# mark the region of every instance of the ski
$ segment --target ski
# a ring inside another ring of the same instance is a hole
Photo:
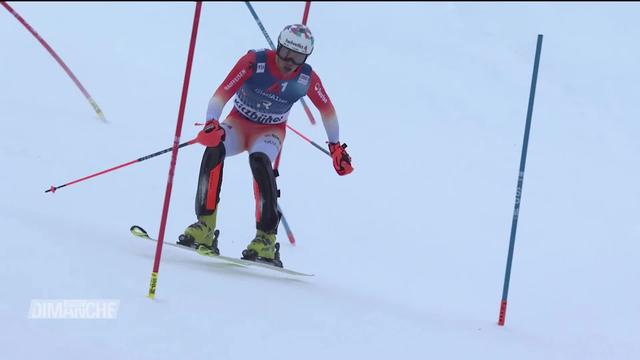
[[[234,264],[245,267],[249,267],[254,266],[276,271],[297,276],[308,276],[306,277],[315,276],[312,274],[308,274],[284,268],[281,268],[276,266],[261,262],[241,259],[219,255],[217,256],[203,256],[201,257]],[[149,236],[147,232],[141,227],[137,225],[133,225],[130,230],[133,235],[137,237],[155,242],[159,241],[158,240]],[[171,246],[196,253],[195,248],[185,246],[170,242],[164,241],[163,245]]]

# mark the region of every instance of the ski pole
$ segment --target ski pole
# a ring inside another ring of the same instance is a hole
[[[303,139],[318,149],[326,154],[326,155],[331,156],[330,152],[304,135],[292,127],[288,125],[287,126],[287,127]]]
[[[98,105],[88,92],[73,73],[59,56],[39,34],[9,5],[4,1],[0,1],[1,4],[25,27],[41,44],[50,54],[63,69],[72,80],[82,93],[93,108],[101,121],[106,122],[107,121],[102,111]]]
[[[249,1],[245,1],[245,3],[263,34],[266,39],[272,50],[276,50],[276,48],[258,16]],[[308,106],[302,97],[300,101],[311,123],[315,126],[316,122]],[[307,12],[308,14],[308,9]]]
[[[325,153],[326,155],[331,156],[330,152],[315,142],[310,139],[300,132],[294,128],[287,124],[286,126],[296,134],[306,141],[310,144],[317,148],[319,150]],[[205,125],[202,123],[197,122],[193,125],[199,126],[200,125]]]
[[[49,192],[54,193],[58,189],[95,177],[136,163],[141,162],[168,152],[172,151],[173,147],[168,148],[149,155],[147,155],[137,159],[111,168],[70,182],[59,186],[51,186],[50,189],[46,190],[45,193]],[[180,144],[179,147],[180,148],[196,143],[196,139]]]
[[[284,215],[282,210],[278,204],[278,211],[280,214],[282,222],[288,237],[290,243],[295,246],[296,242],[295,238],[291,229]],[[328,150],[325,149],[305,136],[301,133],[292,127],[288,125],[286,126],[299,136],[309,143],[329,156],[331,156]],[[278,154],[275,163],[274,170],[277,171],[279,166],[280,158],[282,153],[282,149]]]

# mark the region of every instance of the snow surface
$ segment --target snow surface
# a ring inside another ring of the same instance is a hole
[[[100,123],[86,100],[50,55],[7,11],[0,11],[0,133],[4,134],[0,146],[0,222],[4,239],[0,259],[0,358],[5,359],[59,358],[72,359],[348,359],[640,359],[640,256],[639,123],[640,3],[312,3],[309,24],[316,37],[316,50],[309,60],[322,79],[339,115],[342,140],[348,144],[356,171],[348,177],[337,177],[327,157],[289,131],[284,147],[279,182],[282,207],[299,243],[290,247],[281,228],[282,258],[287,267],[317,274],[311,280],[222,264],[171,247],[164,248],[155,301],[146,297],[156,247],[129,235],[129,225],[138,224],[157,236],[170,159],[170,153],[45,195],[44,190],[172,146],[194,8],[194,3],[10,3],[51,44],[101,106],[110,124]],[[182,140],[190,140],[200,129],[191,125],[204,119],[208,99],[237,59],[249,49],[269,46],[243,3],[206,3],[203,7]],[[252,182],[246,153],[227,159],[219,218],[222,253],[237,257],[254,234]],[[510,292],[506,327],[497,327],[497,321],[537,34],[544,38]],[[194,195],[202,149],[197,144],[179,151],[166,239],[171,242],[194,218]],[[28,320],[31,299],[119,299],[120,307],[116,320]],[[301,20],[304,2],[253,4],[273,39],[284,25]],[[295,106],[289,124],[323,145],[326,139],[322,126],[310,126],[301,106]]]

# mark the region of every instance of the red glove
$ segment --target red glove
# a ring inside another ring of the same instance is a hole
[[[346,151],[347,144],[340,144],[340,142],[335,143],[329,143],[329,149],[333,160],[333,164],[336,171],[339,175],[343,176],[349,174],[354,170],[351,164],[351,158]]]
[[[217,120],[208,120],[205,124],[204,128],[197,134],[196,141],[201,144],[208,147],[217,147],[225,138],[225,132]]]

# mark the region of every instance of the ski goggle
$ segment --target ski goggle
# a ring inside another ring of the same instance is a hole
[[[308,55],[289,49],[279,44],[277,51],[277,56],[282,60],[291,62],[296,65],[300,65],[304,64],[308,56]]]

